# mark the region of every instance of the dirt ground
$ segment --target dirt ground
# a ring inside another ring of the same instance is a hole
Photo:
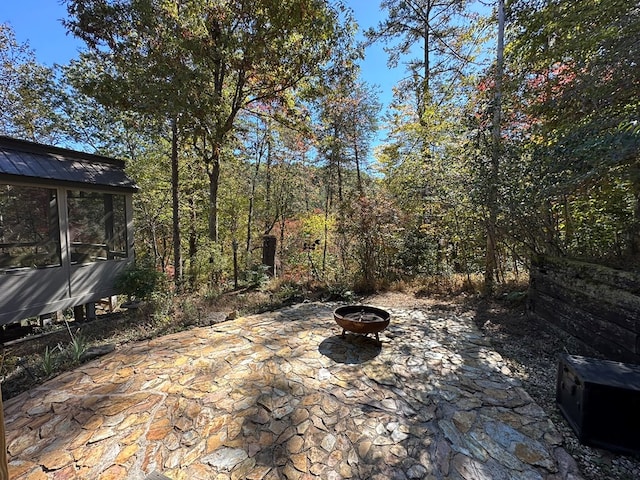
[[[552,326],[527,317],[525,313],[526,294],[503,296],[497,300],[487,301],[472,295],[439,296],[394,292],[390,292],[357,299],[363,303],[402,308],[416,308],[429,312],[470,314],[478,328],[491,339],[494,349],[503,356],[514,376],[521,381],[525,389],[547,413],[564,437],[564,447],[577,460],[585,480],[628,480],[640,478],[640,457],[626,456],[581,445],[555,405],[555,388],[558,358],[561,353],[599,357],[600,355],[572,337]],[[117,347],[123,343],[145,339],[194,325],[209,324],[235,317],[243,298],[237,298],[208,307],[217,311],[204,311],[202,306],[185,306],[197,313],[177,322],[157,325],[131,313],[119,312],[100,317],[98,321],[74,326],[75,331],[81,330],[87,344]],[[65,329],[52,335],[4,347],[1,372],[3,376],[2,391],[4,399],[12,397],[39,384],[64,369],[75,367],[68,347],[64,347],[65,356],[60,354],[56,371],[46,375],[42,368],[44,348],[63,350],[63,345],[69,345],[69,331]]]

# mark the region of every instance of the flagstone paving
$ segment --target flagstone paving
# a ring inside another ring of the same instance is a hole
[[[381,345],[372,338],[347,334],[343,339],[332,317],[333,304],[309,303],[266,314],[249,316],[123,347],[4,403],[11,479],[141,479],[156,471],[172,479],[400,479],[523,479],[581,479],[574,461],[561,446],[561,435],[539,407],[511,375],[504,362],[475,327],[471,317],[427,310],[387,308],[392,316],[391,326],[380,335]]]

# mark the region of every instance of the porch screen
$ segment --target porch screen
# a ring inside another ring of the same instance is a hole
[[[127,258],[126,220],[125,215],[125,195],[69,190],[67,194],[69,236],[72,264],[122,259]]]
[[[59,225],[56,190],[47,188],[0,184],[0,271],[17,268],[38,268],[61,265]]]

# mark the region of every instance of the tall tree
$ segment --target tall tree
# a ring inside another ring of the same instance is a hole
[[[501,124],[502,120],[502,89],[504,69],[504,31],[505,27],[504,0],[497,0],[497,14],[498,26],[496,48],[496,55],[493,104],[491,163],[488,181],[488,188],[486,232],[485,277],[484,289],[486,295],[494,294],[495,276],[497,265],[497,254],[496,249],[498,208],[498,185],[500,169],[500,159],[502,152]]]
[[[423,126],[428,123],[427,115],[430,105],[439,103],[441,99],[435,94],[439,87],[443,95],[447,90],[446,84],[450,85],[460,80],[466,67],[473,59],[478,46],[474,39],[474,29],[470,22],[478,18],[468,7],[474,0],[383,0],[380,4],[381,9],[387,10],[387,18],[366,32],[370,41],[383,41],[388,45],[385,49],[389,56],[388,63],[390,67],[396,67],[407,56],[415,53],[412,49],[417,45],[422,54],[406,61],[408,76],[402,83],[398,92],[412,92],[415,97],[417,115]]]
[[[18,43],[12,28],[7,24],[0,23],[0,134],[41,142],[54,143],[58,140],[58,129],[60,122],[56,110],[57,102],[55,74],[54,69],[38,64],[33,51],[27,43]]]
[[[628,252],[636,256],[640,251],[640,125],[640,105],[637,94],[640,89],[640,70],[636,64],[640,52],[640,8],[635,0],[619,0],[584,2],[529,2],[525,0],[510,2],[507,14],[514,27],[507,58],[514,74],[519,74],[521,80],[518,92],[527,102],[522,114],[530,123],[531,168],[539,171],[538,186],[549,201],[548,210],[564,202],[562,224],[569,227],[568,238],[573,238],[571,198],[587,199],[606,183],[613,187],[624,184],[631,198],[633,219],[625,224]],[[601,204],[602,221],[606,221],[605,204]],[[582,215],[574,209],[574,214]]]
[[[390,67],[394,67],[405,61],[408,76],[398,84],[394,91],[394,101],[388,117],[390,134],[382,156],[384,168],[393,175],[390,182],[404,184],[396,190],[407,207],[413,212],[416,236],[422,237],[427,230],[435,232],[428,224],[435,222],[441,206],[436,199],[441,197],[442,172],[451,170],[445,165],[450,159],[445,157],[452,143],[456,143],[459,126],[458,114],[463,103],[467,78],[479,48],[484,21],[470,8],[473,2],[468,0],[383,0],[380,6],[388,12],[388,17],[366,33],[369,41],[386,41]],[[441,243],[442,238],[432,238]]]
[[[215,242],[218,237],[218,196],[222,150],[233,130],[238,113],[254,102],[275,99],[319,72],[319,68],[326,63],[342,34],[338,12],[325,0],[303,0],[295,2],[284,2],[273,0],[199,0],[186,3],[181,1],[157,3],[150,0],[132,1],[66,0],[71,18],[67,25],[73,33],[86,41],[91,53],[100,66],[94,82],[121,91],[135,85],[134,92],[144,91],[144,109],[160,100],[164,111],[180,112],[191,128],[194,144],[208,168],[210,189],[209,235]]]
[[[343,171],[355,170],[357,189],[362,192],[363,184],[363,172],[370,149],[370,144],[378,125],[378,115],[381,107],[377,99],[375,91],[352,76],[347,76],[327,81],[325,93],[319,101],[319,118],[318,135],[320,143],[319,148],[326,160],[327,169],[337,177],[338,200],[343,201]]]

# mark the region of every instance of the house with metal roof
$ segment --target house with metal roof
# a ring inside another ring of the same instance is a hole
[[[0,325],[95,302],[118,293],[114,286],[115,277],[133,260],[132,194],[138,189],[134,181],[125,174],[123,161],[107,157],[0,136]]]

